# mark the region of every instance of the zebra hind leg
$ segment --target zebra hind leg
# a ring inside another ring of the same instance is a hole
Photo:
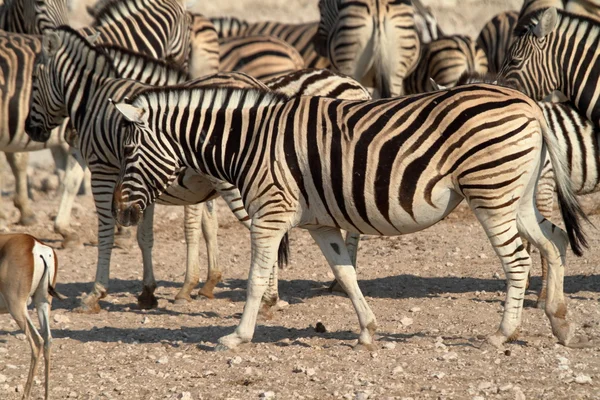
[[[345,244],[350,256],[352,264],[356,270],[357,264],[357,254],[360,241],[360,234],[350,232],[346,232]],[[328,288],[330,292],[340,292],[344,293],[344,291],[335,278]]]
[[[138,304],[141,309],[149,309],[158,307],[158,301],[154,293],[157,286],[154,275],[153,270],[152,252],[154,240],[153,233],[153,229],[154,203],[146,208],[143,214],[142,221],[137,230],[137,241],[142,253],[143,265],[143,287],[141,295],[138,298]]]
[[[218,245],[217,241],[218,223],[216,208],[216,206],[213,199],[204,204],[202,211],[202,231],[206,245],[208,262],[207,280],[197,294],[210,298],[214,298],[214,289],[218,283],[222,281],[223,274],[218,265]]]
[[[338,281],[352,302],[358,316],[361,331],[356,349],[366,348],[371,351],[377,349],[372,339],[377,326],[375,317],[358,286],[355,268],[339,229],[322,229],[320,230],[310,230],[311,235],[320,248],[330,265],[337,281]]]
[[[184,282],[181,288],[175,297],[175,303],[183,303],[192,301],[191,294],[192,290],[198,285],[200,278],[199,246],[202,218],[202,210],[204,206],[201,202],[200,204],[184,206],[184,234],[185,236],[187,257],[186,264],[186,272]]]

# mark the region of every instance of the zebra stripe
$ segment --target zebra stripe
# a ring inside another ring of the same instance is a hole
[[[597,19],[600,19],[600,2],[597,0],[569,0],[565,6],[565,9],[567,12],[574,13],[590,17]]]
[[[431,10],[431,8],[423,5],[420,0],[412,0],[412,4],[414,8],[414,12],[415,26],[417,30],[421,44],[426,44],[443,37],[446,36],[443,32]]]
[[[328,58],[335,69],[362,82],[372,68],[375,72],[375,86],[382,97],[397,96],[403,94],[403,80],[416,66],[420,50],[420,42],[415,26],[413,9],[409,0],[319,0],[319,7],[321,17],[317,33],[314,38],[315,48],[320,55]]]
[[[208,18],[198,14],[191,14],[192,19],[191,26],[191,35],[190,42],[191,48],[189,66],[191,78],[197,78],[219,72],[219,45],[218,36],[214,26]]]
[[[488,61],[488,69],[490,73],[497,73],[499,72],[513,38],[513,31],[517,25],[519,12],[515,11],[508,11],[495,16],[484,25],[477,39],[477,44],[486,54]]]
[[[525,0],[521,8],[518,19],[521,20],[530,16],[538,13],[542,10],[552,7],[554,7],[558,9],[562,9],[566,0]]]
[[[105,3],[102,9],[97,12],[95,21],[92,27],[87,27],[80,30],[83,34],[90,36],[99,35],[96,43],[101,44],[107,43],[120,46],[141,53],[147,54],[157,59],[166,59],[181,65],[186,65],[190,55],[190,30],[191,16],[187,14],[181,0],[112,0]]]
[[[586,116],[596,127],[600,126],[600,92],[597,86],[600,75],[600,23],[592,19],[567,13],[551,8],[533,16],[518,27],[518,32],[500,72],[500,77],[520,88],[533,98],[540,100],[555,90],[559,90],[574,104],[578,111]]]
[[[226,38],[257,35],[263,35],[276,37],[288,43],[294,47],[302,57],[304,61],[304,67],[309,68],[327,68],[330,64],[328,60],[316,53],[314,46],[313,40],[318,28],[318,23],[292,24],[269,21],[251,23],[234,17],[210,18],[217,31],[219,38]]]
[[[46,29],[68,24],[67,14],[66,0],[7,0],[0,7],[0,29],[10,32],[28,34],[43,34]]]
[[[427,92],[432,90],[431,79],[447,88],[454,87],[463,73],[476,73],[486,74],[488,69],[486,56],[483,50],[477,46],[474,40],[469,37],[458,35],[454,35],[435,40],[430,43],[423,45],[421,57],[414,71],[406,77],[404,82],[406,94],[413,94]]]
[[[219,69],[226,72],[231,71],[236,71],[245,73],[260,80],[268,80],[303,68],[304,63],[302,58],[298,52],[292,46],[276,37],[266,36],[251,36],[233,37],[219,40],[220,60],[220,65]]]
[[[237,185],[251,220],[252,257],[247,302],[237,331],[219,340],[223,348],[232,348],[252,339],[261,297],[268,284],[270,267],[276,256],[277,244],[290,228],[297,226],[309,229],[350,298],[358,314],[361,331],[358,344],[371,348],[376,321],[356,283],[356,276],[339,229],[368,234],[397,235],[421,230],[438,222],[465,198],[482,224],[505,269],[509,283],[504,314],[499,331],[489,338],[496,346],[516,337],[521,317],[526,278],[531,262],[519,235],[525,235],[550,261],[551,290],[546,309],[554,332],[562,344],[574,344],[573,333],[565,317],[566,304],[561,290],[567,237],[563,231],[539,215],[534,206],[535,185],[547,147],[556,167],[556,176],[567,229],[574,250],[580,254],[583,237],[577,219],[583,214],[570,188],[564,167],[557,157],[557,149],[540,109],[532,99],[512,89],[488,85],[471,85],[438,92],[379,101],[346,101],[315,97],[287,97],[257,90],[160,88],[132,95],[131,102],[115,105],[130,123],[114,126],[125,139],[121,179],[114,192],[113,215],[123,224],[135,224],[143,213],[174,180],[180,167],[186,166],[215,179]]]

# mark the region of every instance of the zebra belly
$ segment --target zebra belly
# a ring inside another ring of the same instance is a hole
[[[399,204],[397,198],[389,198],[390,206],[387,213],[381,210],[374,201],[366,203],[367,216],[361,215],[356,207],[345,209],[350,218],[346,218],[340,208],[335,208],[335,212],[331,213],[329,218],[323,218],[323,214],[312,211],[310,220],[300,226],[310,229],[317,226],[323,226],[338,227],[347,231],[356,233],[374,235],[393,236],[416,232],[428,228],[441,220],[446,216],[462,201],[463,197],[451,189],[445,187],[442,189],[433,191],[431,205],[417,194],[412,208],[409,212]],[[334,208],[330,204],[330,209]]]

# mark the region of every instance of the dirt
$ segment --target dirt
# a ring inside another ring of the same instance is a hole
[[[557,344],[543,311],[535,308],[535,292],[540,287],[538,253],[534,253],[534,276],[527,294],[520,338],[499,350],[482,346],[485,336],[496,331],[500,321],[505,288],[501,266],[479,224],[464,206],[427,231],[395,238],[363,237],[359,252],[359,283],[378,320],[377,352],[353,351],[358,333],[357,318],[349,300],[344,295],[328,293],[327,287],[333,276],[322,255],[305,230],[291,231],[291,262],[280,274],[280,304],[271,319],[260,318],[253,342],[230,352],[213,352],[218,338],[233,331],[243,309],[250,251],[248,233],[233,217],[223,202],[218,202],[220,263],[226,279],[217,287],[215,299],[198,298],[188,304],[174,304],[173,299],[182,282],[185,263],[182,207],[156,207],[154,260],[159,308],[145,312],[137,308],[136,297],[141,289],[142,256],[133,242],[130,248],[113,250],[110,295],[101,302],[102,310],[97,316],[74,313],[81,295],[91,289],[96,263],[96,219],[91,196],[78,196],[72,222],[87,243],[83,250],[60,250],[60,237],[51,230],[59,199],[52,185],[41,188],[51,169],[46,165],[31,169],[33,194],[39,224],[28,228],[16,226],[17,214],[5,196],[10,231],[32,233],[56,248],[60,263],[57,289],[70,299],[54,302],[52,314],[53,362],[50,398],[105,399],[459,399],[600,399],[600,354],[598,348],[569,349]],[[591,248],[579,259],[569,252],[565,283],[570,318],[578,327],[579,332],[593,338],[600,336],[600,237],[595,229],[587,226]],[[30,359],[29,346],[9,315],[0,315],[0,400],[20,399]],[[492,11],[474,7],[468,10],[480,25],[507,2],[496,1]],[[588,196],[582,199],[594,225],[600,226],[600,216],[595,212],[600,196]],[[38,372],[32,398],[43,398],[43,374]],[[12,196],[12,176],[3,171],[8,180],[4,195]],[[222,1],[224,10],[231,10],[230,1]],[[460,13],[445,14],[450,22]],[[201,260],[206,260],[206,250],[202,249]],[[251,8],[254,16],[262,10]],[[493,2],[480,2],[486,8]]]

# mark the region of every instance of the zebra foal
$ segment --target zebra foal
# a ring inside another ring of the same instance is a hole
[[[355,307],[360,325],[359,345],[372,349],[376,320],[360,290],[340,229],[362,234],[397,235],[419,231],[440,221],[465,198],[478,218],[503,265],[509,283],[502,322],[497,332],[489,337],[489,342],[498,346],[517,337],[521,319],[525,284],[531,261],[520,239],[523,235],[551,260],[546,311],[555,335],[563,345],[578,346],[572,327],[567,321],[563,287],[563,271],[568,240],[578,255],[585,241],[577,219],[583,214],[570,188],[567,173],[557,157],[557,149],[538,104],[516,90],[488,85],[470,85],[439,92],[375,101],[345,101],[314,97],[289,98],[258,90],[160,88],[135,93],[127,103],[117,103],[116,108],[129,122],[111,127],[124,139],[121,176],[113,194],[112,213],[121,224],[136,224],[174,180],[183,166],[237,186],[252,222],[251,231],[252,257],[246,304],[240,323],[233,334],[220,338],[220,348],[233,348],[252,339],[262,294],[266,288],[279,241],[293,226],[308,229],[328,260],[335,275]],[[546,149],[557,166],[555,177],[568,234],[541,216],[534,206],[534,192]]]

